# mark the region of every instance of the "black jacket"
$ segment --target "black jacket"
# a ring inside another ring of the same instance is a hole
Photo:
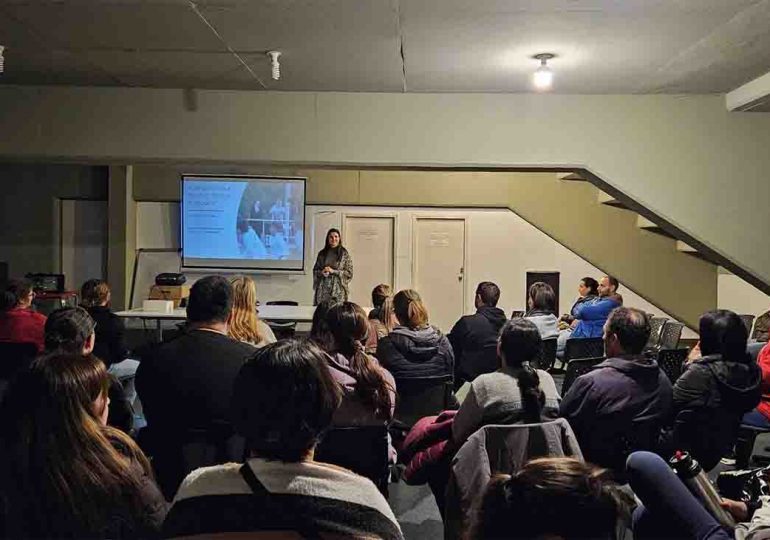
[[[747,356],[744,362],[724,361],[720,355],[710,355],[691,363],[675,384],[673,394],[675,420],[673,442],[675,449],[688,450],[706,471],[712,469],[734,444],[743,414],[757,406],[761,396],[761,369]]]
[[[93,306],[85,308],[96,323],[95,334],[95,341],[93,354],[102,360],[108,367],[127,358],[128,354],[128,350],[125,339],[125,326],[123,321],[118,317],[106,306]]]
[[[507,320],[505,313],[501,309],[491,306],[481,306],[475,314],[461,317],[453,327],[448,337],[453,349],[455,357],[455,384],[459,385],[461,381],[472,381],[479,375],[495,371],[499,368],[497,356],[497,341],[500,330]]]
[[[397,381],[401,379],[447,375],[453,373],[454,356],[450,342],[437,328],[431,326],[418,330],[413,330],[403,326],[398,326],[386,336],[379,340],[376,355],[381,365],[389,371]]]

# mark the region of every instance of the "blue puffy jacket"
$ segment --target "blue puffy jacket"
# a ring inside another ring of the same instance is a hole
[[[581,303],[574,308],[573,314],[579,322],[573,331],[570,337],[573,339],[602,337],[603,333],[603,327],[609,316],[610,312],[621,305],[618,301],[610,297],[596,297],[595,299],[589,300]]]

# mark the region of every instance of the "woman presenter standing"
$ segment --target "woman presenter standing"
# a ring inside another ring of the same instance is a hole
[[[318,254],[313,270],[314,306],[327,300],[336,303],[348,301],[348,287],[353,275],[353,266],[352,259],[349,253],[341,244],[341,236],[339,230],[332,228],[327,232],[325,246]]]

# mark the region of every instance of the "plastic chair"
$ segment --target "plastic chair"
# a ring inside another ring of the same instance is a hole
[[[657,358],[657,362],[660,368],[667,376],[672,384],[673,385],[682,373],[684,364],[687,358],[689,352],[689,348],[682,348],[678,349],[662,349],[658,351]]]
[[[550,338],[542,341],[540,353],[535,362],[535,368],[547,371],[552,369],[556,360],[557,338]]]
[[[386,497],[388,493],[389,467],[389,443],[387,425],[376,426],[336,427],[329,430],[322,438],[315,450],[315,460],[340,466],[352,471],[371,480]]]
[[[651,329],[650,336],[644,349],[656,349],[660,343],[663,329],[668,319],[664,317],[651,317],[649,321]]]
[[[455,409],[459,406],[453,392],[453,375],[442,375],[442,376],[396,379],[397,398],[394,417],[397,423],[408,430],[422,417],[439,414],[442,410]]]
[[[756,426],[745,424],[741,424],[738,432],[738,436],[735,445],[735,455],[736,461],[735,466],[736,470],[739,470],[748,468],[753,454],[753,449],[757,435],[766,433],[770,433],[770,429],[763,428]]]
[[[571,360],[567,363],[566,371],[562,385],[561,393],[563,397],[578,377],[589,372],[597,365],[604,361],[605,357],[597,357],[595,358],[586,358]]]
[[[285,339],[295,337],[297,322],[282,322],[266,321],[268,325],[273,331],[277,339]],[[300,304],[296,301],[282,300],[266,302],[266,305],[287,306],[297,306]]]
[[[671,321],[666,321],[663,327],[659,344],[659,349],[677,349],[680,341],[681,335],[685,325],[682,323]]]
[[[568,339],[566,342],[564,357],[564,362],[565,366],[570,360],[579,359],[604,357],[604,344],[602,338],[584,338],[582,339]]]
[[[741,314],[739,316],[746,327],[748,334],[751,335],[753,325],[755,318],[755,316],[750,314]]]

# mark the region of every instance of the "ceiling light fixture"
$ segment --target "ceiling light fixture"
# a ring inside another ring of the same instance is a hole
[[[273,50],[268,52],[267,53],[271,60],[272,75],[272,79],[276,81],[280,79],[280,67],[279,58],[282,52]]]
[[[4,47],[0,45],[0,73],[1,75],[4,71],[4,58],[3,54],[4,52]]]
[[[533,58],[540,61],[541,65],[535,72],[533,76],[533,83],[537,90],[548,90],[552,87],[554,75],[552,70],[548,67],[547,62],[557,56],[551,53],[542,53],[534,56]]]

